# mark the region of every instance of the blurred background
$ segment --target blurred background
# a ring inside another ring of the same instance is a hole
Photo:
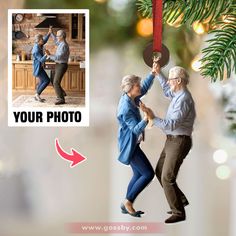
[[[72,222],[165,222],[168,207],[163,191],[156,179],[139,196],[135,204],[136,208],[144,210],[146,214],[142,219],[136,219],[121,214],[119,206],[125,195],[127,185],[132,173],[130,169],[118,162],[116,109],[121,93],[120,86],[121,78],[127,74],[137,74],[144,78],[151,70],[143,63],[142,52],[146,44],[152,40],[152,21],[141,17],[137,10],[136,0],[90,0],[72,1],[60,0],[55,1],[43,0],[10,0],[1,3],[2,12],[0,16],[1,32],[0,45],[1,49],[0,60],[1,79],[0,84],[1,91],[0,96],[0,126],[1,130],[0,145],[2,154],[0,160],[0,236],[24,236],[31,235],[60,236],[69,235],[65,229],[65,223]],[[7,40],[7,11],[12,8],[47,9],[62,9],[85,8],[90,10],[90,128],[8,128],[7,123],[7,88],[8,84],[7,61],[7,44],[12,43]],[[176,23],[164,26],[163,42],[167,45],[171,53],[171,60],[163,72],[167,75],[170,68],[175,65],[182,65],[189,71],[191,79],[189,86],[196,104],[197,118],[193,135],[193,147],[183,165],[178,178],[178,183],[189,198],[190,204],[186,209],[187,221],[180,224],[165,227],[165,236],[177,236],[232,236],[236,235],[236,202],[236,183],[235,179],[236,157],[235,143],[236,139],[235,102],[236,87],[235,74],[229,79],[214,83],[200,76],[198,59],[201,49],[206,46],[205,41],[210,38],[204,25],[198,24],[193,27],[180,26]],[[146,132],[146,140],[142,147],[154,168],[156,164],[165,140],[164,134],[158,128],[152,128]],[[57,136],[64,149],[69,151],[72,146],[86,156],[88,160],[75,168],[70,169],[68,164],[58,157],[54,147],[54,140]],[[157,81],[143,101],[160,116],[164,117],[168,104]]]

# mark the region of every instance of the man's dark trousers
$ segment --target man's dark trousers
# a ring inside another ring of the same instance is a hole
[[[180,135],[167,135],[167,139],[163,150],[158,161],[155,172],[158,179],[163,188],[168,202],[173,214],[183,216],[185,216],[185,212],[184,207],[188,201],[184,194],[179,188],[176,182],[177,175],[181,165],[184,159],[189,152],[192,146],[192,140],[190,136]]]
[[[64,91],[62,87],[61,86],[61,82],[66,71],[67,71],[68,65],[67,63],[56,63],[55,68],[55,75],[53,80],[53,84],[57,97],[60,101],[64,101],[65,100],[64,97]]]

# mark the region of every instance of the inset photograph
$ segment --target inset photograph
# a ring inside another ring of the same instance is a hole
[[[9,35],[12,43],[9,52],[10,64],[9,75],[9,107],[13,109],[34,109],[42,108],[51,110],[53,108],[57,109],[68,108],[79,109],[88,107],[88,69],[88,46],[89,42],[87,38],[88,34],[88,25],[86,25],[88,14],[88,10],[77,10],[73,11],[69,10],[16,10],[9,10],[9,21],[11,28]]]

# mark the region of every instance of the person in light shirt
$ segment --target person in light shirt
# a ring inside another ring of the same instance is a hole
[[[68,61],[70,53],[69,46],[66,40],[66,34],[64,30],[58,30],[56,36],[55,36],[53,32],[51,34],[57,47],[55,55],[51,55],[49,51],[47,50],[46,52],[48,56],[48,59],[50,59],[56,62],[55,69],[55,75],[53,80],[53,84],[55,92],[57,97],[57,102],[56,100],[55,105],[58,105],[65,104],[65,98],[66,94],[61,85],[62,79],[68,68]]]
[[[188,154],[192,146],[192,136],[193,126],[196,114],[194,101],[187,87],[189,80],[189,76],[184,68],[177,66],[170,69],[168,79],[162,74],[159,66],[157,77],[166,97],[170,99],[170,103],[165,118],[162,118],[155,116],[152,110],[141,103],[141,109],[146,112],[148,117],[156,127],[160,128],[166,135],[166,142],[157,164],[155,171],[155,173],[160,183],[163,188],[169,205],[172,210],[167,213],[172,214],[164,223],[173,223],[185,220],[186,216],[184,207],[189,204],[187,198],[177,185],[176,180],[179,170],[185,158]]]

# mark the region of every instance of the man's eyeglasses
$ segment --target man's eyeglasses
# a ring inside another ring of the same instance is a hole
[[[178,77],[174,78],[168,78],[168,81],[178,79],[180,78]]]

